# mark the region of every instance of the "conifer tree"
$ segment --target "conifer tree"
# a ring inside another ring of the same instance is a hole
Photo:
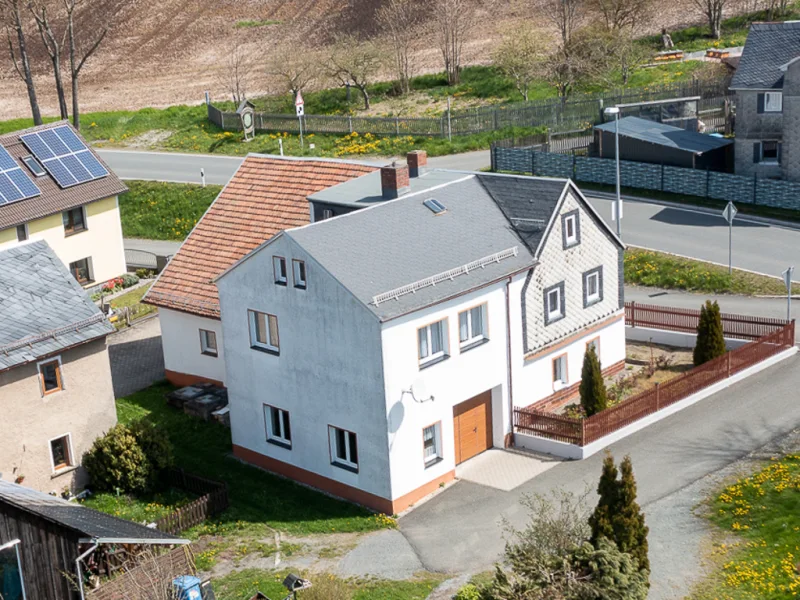
[[[601,475],[597,490],[600,497],[597,506],[589,519],[589,524],[591,528],[591,536],[590,541],[596,547],[600,537],[604,537],[610,540],[614,541],[613,519],[619,503],[619,496],[618,471],[613,458],[610,452],[606,452]]]
[[[589,346],[585,354],[582,369],[580,388],[580,401],[586,415],[588,417],[598,413],[607,408],[607,397],[605,384],[603,380],[600,364],[593,346]]]
[[[649,571],[648,546],[647,537],[649,529],[645,524],[644,516],[636,500],[637,488],[630,457],[626,456],[620,464],[621,478],[618,489],[618,504],[612,520],[615,540],[620,551],[631,554],[638,562],[639,569],[643,571]]]
[[[707,300],[701,308],[701,312],[697,328],[697,337],[693,355],[694,366],[699,366],[719,356],[725,354],[726,350],[719,306],[716,301],[712,302]]]

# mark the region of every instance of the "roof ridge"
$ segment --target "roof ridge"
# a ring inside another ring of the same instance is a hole
[[[279,155],[251,152],[246,155],[245,159],[252,157],[274,159],[286,161],[311,162],[323,162],[371,167],[376,170],[382,166],[380,165],[363,161],[359,161],[352,159],[344,159],[325,157],[292,156],[290,155]]]

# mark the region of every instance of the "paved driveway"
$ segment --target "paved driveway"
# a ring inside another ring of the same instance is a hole
[[[645,511],[650,532],[652,579],[651,599],[663,600],[682,597],[699,575],[705,522],[691,514],[692,509],[707,493],[707,478],[775,439],[785,435],[800,425],[800,404],[796,390],[800,388],[800,358],[795,356],[609,447],[618,459],[628,453],[632,457],[639,488],[639,500]],[[461,481],[400,519],[400,528],[427,568],[435,571],[456,572],[488,569],[501,555],[504,544],[500,522],[503,517],[521,527],[527,518],[518,500],[523,493],[545,493],[559,487],[580,493],[588,486],[595,488],[604,456],[600,453],[587,460],[561,463],[528,482],[509,492]]]

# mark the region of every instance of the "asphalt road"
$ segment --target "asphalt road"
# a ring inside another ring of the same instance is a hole
[[[800,358],[796,355],[610,446],[610,450],[618,460],[630,454],[637,479],[640,501],[650,528],[651,600],[663,600],[683,597],[700,575],[706,524],[692,512],[709,490],[713,477],[754,451],[786,435],[800,425],[800,405],[795,391],[800,387]],[[560,488],[577,494],[596,487],[601,470],[603,452],[586,460],[563,462],[510,492],[506,492],[464,481],[460,481],[400,519],[398,525],[428,570],[448,572],[479,571],[489,569],[501,555],[504,545],[502,520],[506,519],[519,529],[528,521],[526,511],[519,501],[524,494],[547,494]]]

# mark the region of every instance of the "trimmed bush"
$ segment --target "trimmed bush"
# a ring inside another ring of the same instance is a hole
[[[481,590],[475,585],[470,583],[460,588],[453,598],[453,600],[481,600]]]
[[[614,531],[613,520],[615,512],[618,508],[619,500],[618,470],[610,453],[606,451],[600,480],[598,486],[599,502],[593,513],[589,518],[589,523],[592,532],[590,540],[595,546],[600,538],[614,539]]]
[[[147,491],[152,479],[152,468],[145,454],[139,445],[135,436],[125,425],[119,424],[112,428],[104,435],[96,440],[90,450],[84,455],[82,463],[91,478],[93,487],[100,491],[134,493]]]
[[[707,300],[701,308],[701,312],[697,328],[697,335],[696,344],[693,353],[693,362],[696,367],[725,354],[726,349],[721,319],[721,315],[718,303]]]
[[[121,276],[122,282],[122,287],[125,288],[131,287],[139,282],[139,277],[136,275],[128,273]]]
[[[157,426],[147,419],[140,419],[130,425],[130,430],[152,467],[154,474],[159,474],[165,470],[173,466],[174,461],[172,445],[165,430]]]
[[[589,346],[586,351],[582,368],[582,377],[580,385],[580,401],[586,416],[589,417],[602,411],[607,408],[607,393],[601,370],[599,361],[593,346]]]

